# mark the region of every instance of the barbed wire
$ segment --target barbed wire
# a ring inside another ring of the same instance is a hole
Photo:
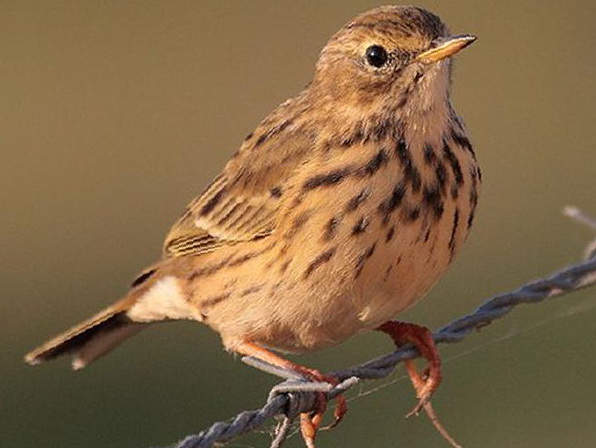
[[[227,442],[242,434],[253,431],[264,425],[271,418],[281,418],[276,429],[271,448],[279,448],[287,437],[293,420],[302,412],[309,412],[315,408],[315,392],[324,392],[328,398],[332,399],[348,390],[361,380],[380,379],[390,375],[398,364],[406,360],[418,357],[419,353],[414,347],[408,345],[389,354],[381,356],[354,367],[329,373],[341,382],[335,387],[327,383],[311,382],[292,371],[277,367],[252,357],[246,357],[241,360],[247,364],[287,380],[273,387],[265,405],[259,409],[241,412],[229,422],[217,422],[207,429],[195,435],[188,436],[173,447],[178,448],[207,448]],[[436,343],[453,343],[460,342],[472,332],[482,328],[501,318],[521,304],[533,304],[564,295],[596,284],[596,239],[587,246],[590,250],[586,251],[586,260],[557,271],[549,276],[529,283],[513,291],[500,294],[489,299],[470,314],[457,319],[432,334]],[[589,217],[575,207],[565,207],[564,213],[575,220],[596,230],[596,219]]]

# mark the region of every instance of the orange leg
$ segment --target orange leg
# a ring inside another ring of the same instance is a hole
[[[454,448],[462,447],[453,439],[437,417],[430,401],[432,395],[441,383],[441,360],[431,333],[427,328],[413,324],[396,321],[387,321],[376,329],[390,335],[397,347],[410,343],[418,349],[423,358],[427,359],[428,367],[421,375],[412,360],[405,361],[405,366],[416,392],[419,402],[408,415],[418,415],[423,408],[432,423],[445,440]]]
[[[335,386],[340,382],[337,379],[326,375],[315,369],[310,368],[294,363],[275,354],[270,351],[263,348],[256,344],[248,342],[244,342],[233,349],[240,354],[254,357],[273,365],[294,371],[311,380],[330,383]],[[327,401],[324,393],[318,393],[316,408],[312,413],[301,413],[300,420],[301,431],[307,447],[314,448],[314,441],[317,432],[322,422],[323,415],[327,406]],[[347,410],[346,399],[340,394],[336,399],[336,405],[334,413],[334,421],[329,427],[337,425],[343,418]]]
[[[431,397],[441,383],[441,362],[439,354],[433,339],[432,334],[426,327],[419,326],[414,324],[396,321],[387,321],[376,329],[389,335],[393,340],[397,347],[410,343],[418,349],[422,357],[426,359],[428,363],[428,367],[421,376],[415,366],[413,360],[409,360],[405,361],[406,368],[415,389],[419,401],[417,405],[410,414],[418,414]]]

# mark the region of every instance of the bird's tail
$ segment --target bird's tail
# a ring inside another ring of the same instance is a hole
[[[131,305],[130,296],[105,309],[94,316],[57,336],[25,356],[25,361],[33,366],[66,354],[73,354],[72,368],[76,370],[80,369],[107,353],[128,338],[144,328],[148,324],[134,323],[126,315],[126,311]]]
[[[138,277],[128,295],[90,318],[55,337],[26,355],[24,360],[31,365],[36,365],[63,355],[73,354],[72,368],[76,370],[80,369],[107,353],[134,334],[146,327],[147,323],[135,322],[128,317],[127,313],[138,301],[151,283],[155,282],[153,276],[157,269],[149,269]]]

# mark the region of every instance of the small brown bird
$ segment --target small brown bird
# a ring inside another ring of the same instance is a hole
[[[34,365],[68,353],[74,354],[73,368],[81,369],[154,321],[189,319],[205,323],[221,335],[225,349],[295,370],[313,380],[337,382],[316,370],[297,365],[269,351],[304,352],[337,344],[356,334],[375,329],[389,334],[397,344],[413,343],[430,364],[425,376],[420,376],[410,362],[408,366],[422,407],[440,383],[440,358],[427,328],[390,320],[421,298],[446,270],[466,238],[473,221],[481,176],[471,144],[450,102],[451,56],[477,39],[470,35],[452,36],[437,16],[418,7],[384,6],[362,14],[340,29],[322,50],[313,79],[303,91],[274,110],[246,139],[221,173],[187,208],[165,239],[163,258],[138,276],[123,299],[28,354],[25,360]],[[311,447],[325,407],[322,399],[318,411],[301,417],[303,436]],[[345,411],[345,402],[339,398],[335,416],[338,421]]]

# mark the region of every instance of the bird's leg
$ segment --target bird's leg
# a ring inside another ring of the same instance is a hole
[[[422,406],[425,412],[433,425],[442,437],[454,448],[462,448],[450,434],[440,421],[435,412],[431,402],[427,401]],[[405,364],[413,384],[416,389],[424,385],[425,379],[423,378],[415,367],[412,360],[407,360]],[[413,411],[407,415],[409,417],[415,411]]]
[[[416,414],[416,416],[429,400],[440,384],[442,377],[440,356],[433,339],[432,334],[428,328],[409,323],[394,321],[387,321],[376,329],[391,336],[397,348],[409,343],[419,350],[421,356],[427,360],[428,366],[421,376],[412,360],[405,361],[405,366],[415,389],[419,401],[415,408],[408,415]]]
[[[428,366],[421,374],[416,367],[413,360],[406,360],[404,363],[409,376],[414,387],[419,401],[415,408],[406,416],[417,415],[423,409],[441,436],[454,448],[461,448],[441,423],[434,410],[430,401],[432,395],[441,383],[441,360],[430,330],[425,327],[398,321],[389,321],[376,328],[391,337],[397,347],[410,343],[418,349],[422,357],[427,360]]]
[[[340,383],[336,378],[324,374],[317,370],[300,365],[281,357],[266,349],[254,343],[248,342],[244,342],[234,347],[234,351],[243,355],[255,357],[270,364],[294,371],[311,380],[321,382],[327,382],[334,386]],[[300,414],[300,421],[301,431],[307,447],[314,448],[314,440],[322,421],[323,415],[327,407],[327,398],[323,392],[317,392],[316,406],[314,411]],[[346,401],[342,394],[336,397],[336,404],[334,412],[334,421],[329,427],[336,426],[343,418],[347,410]]]

